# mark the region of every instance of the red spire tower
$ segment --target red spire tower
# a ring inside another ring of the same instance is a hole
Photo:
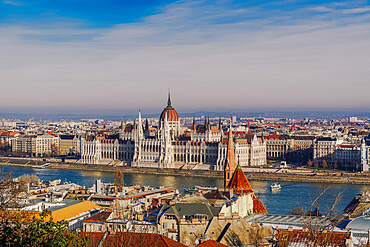
[[[230,120],[230,127],[228,135],[228,142],[227,153],[226,162],[224,170],[224,188],[227,188],[231,179],[233,173],[236,167],[235,158],[234,147],[232,133],[231,118]]]

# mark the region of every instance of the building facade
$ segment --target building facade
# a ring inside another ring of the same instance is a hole
[[[267,154],[267,157],[271,159],[283,159],[289,161],[307,161],[308,159],[312,159],[315,140],[315,136],[301,135],[271,135],[265,137]]]
[[[81,162],[85,164],[109,164],[117,160],[123,161],[133,167],[173,168],[192,169],[215,170],[223,171],[226,159],[228,140],[223,139],[224,134],[221,122],[217,125],[212,125],[209,120],[206,120],[204,125],[195,126],[195,123],[190,131],[181,125],[178,115],[173,107],[169,96],[166,108],[162,112],[160,116],[158,128],[155,136],[151,136],[147,120],[144,127],[140,112],[137,120],[132,124],[121,125],[119,132],[119,137],[99,136],[87,137],[81,138]],[[242,167],[253,166],[262,166],[266,164],[266,144],[262,138],[257,138],[256,134],[250,134],[244,133],[236,138],[234,143],[235,147],[235,159],[239,162]],[[190,137],[186,137],[186,132],[190,133]]]
[[[12,151],[15,152],[27,153],[33,156],[39,156],[52,155],[53,153],[57,154],[59,151],[59,138],[55,136],[48,134],[42,134],[44,135],[27,136],[23,136],[17,137],[12,140]]]

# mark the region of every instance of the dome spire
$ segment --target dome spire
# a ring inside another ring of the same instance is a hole
[[[170,94],[170,90],[169,88],[168,95],[168,99],[167,106],[171,106],[171,101]]]

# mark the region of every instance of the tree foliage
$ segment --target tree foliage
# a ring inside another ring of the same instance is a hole
[[[58,222],[54,222],[51,217],[51,211],[46,210],[40,214],[40,217],[35,217],[29,222],[24,222],[21,217],[21,214],[16,214],[10,219],[3,221],[0,223],[2,231],[0,238],[0,245],[5,247],[8,246],[18,246],[31,247],[35,246],[42,247],[53,246],[58,247],[71,246],[78,247],[87,245],[87,237],[80,234],[82,233],[69,231],[68,226],[68,222],[64,221]]]
[[[314,167],[317,169],[319,166],[319,162],[317,161],[314,162]]]
[[[328,166],[326,161],[324,160],[323,159],[322,166],[325,170]]]
[[[307,162],[307,167],[312,167],[313,164],[311,160],[309,159]]]

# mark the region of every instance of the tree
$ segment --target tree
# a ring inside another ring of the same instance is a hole
[[[122,171],[117,167],[115,171],[114,178],[114,183],[116,187],[118,193],[119,192],[123,192],[124,182],[124,175]]]
[[[309,159],[307,162],[307,167],[312,167],[313,164],[311,160]]]
[[[60,150],[59,145],[58,145],[54,143],[51,145],[51,154],[53,157],[61,155],[60,154]]]
[[[27,189],[27,184],[23,181],[14,181],[13,177],[11,172],[6,172],[2,170],[0,170],[0,210],[5,210],[9,208],[18,208],[21,203],[22,198],[26,197]]]
[[[338,206],[342,199],[342,192],[339,192],[332,201],[333,195],[329,191],[329,187],[324,187],[316,197],[312,199],[311,195],[309,196],[310,200],[307,207],[303,207],[299,205],[300,212],[306,212],[306,216],[303,218],[303,222],[308,232],[308,239],[306,240],[310,242],[309,246],[315,247],[320,246],[330,246],[330,241],[334,233],[335,228],[344,217],[338,208]],[[322,216],[319,210],[323,208],[325,203],[327,212],[325,216]],[[330,199],[332,202],[327,206]]]
[[[335,162],[333,166],[334,169],[338,169],[338,164]]]
[[[36,246],[40,247],[55,246],[57,247],[70,246],[78,247],[87,245],[87,237],[78,232],[73,232],[68,230],[68,222],[64,221],[58,222],[53,222],[50,210],[46,210],[37,217],[34,216],[31,222],[25,222],[22,219],[21,214],[15,214],[13,218],[9,220],[3,221],[0,224],[3,233],[0,236],[0,246],[21,246],[30,247]]]
[[[319,162],[317,161],[314,162],[314,167],[317,169],[319,166]]]
[[[322,166],[325,170],[328,166],[326,161],[324,160],[323,159]]]

